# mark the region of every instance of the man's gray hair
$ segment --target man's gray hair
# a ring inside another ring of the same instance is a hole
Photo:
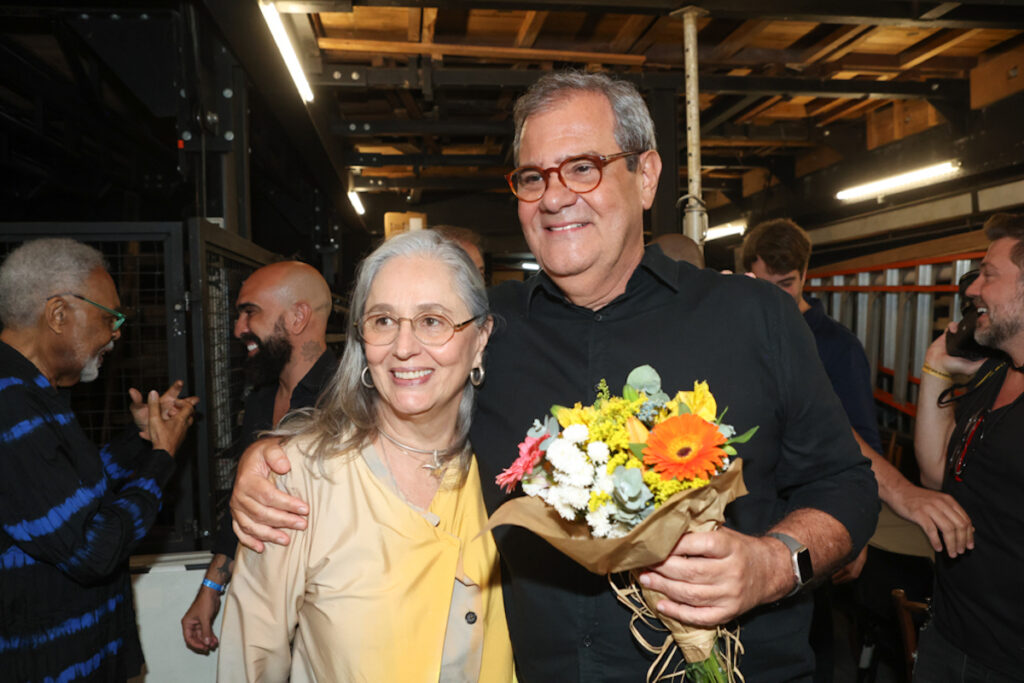
[[[473,317],[477,329],[487,324],[489,317],[489,303],[481,275],[464,250],[432,229],[402,233],[386,241],[362,261],[358,269],[349,308],[349,326],[343,356],[332,379],[317,403],[316,411],[307,411],[284,421],[273,434],[286,437],[313,436],[307,454],[316,460],[353,451],[373,441],[377,437],[379,395],[375,388],[368,388],[361,383],[362,373],[367,366],[365,352],[354,323],[362,319],[371,286],[385,264],[397,257],[421,257],[431,259],[448,268],[452,275],[456,293]],[[455,426],[457,436],[453,456],[460,459],[460,465],[465,469],[469,462],[468,436],[475,394],[475,390],[467,377]]]
[[[514,108],[515,135],[513,144],[515,163],[519,164],[519,154],[522,132],[526,121],[530,116],[549,110],[574,94],[593,93],[604,95],[611,105],[615,118],[614,138],[622,151],[640,152],[657,149],[654,124],[647,106],[636,87],[628,81],[614,79],[602,73],[588,73],[576,70],[563,70],[547,74],[535,82],[516,102]],[[633,172],[638,166],[637,156],[626,159],[628,169]]]
[[[12,251],[0,267],[0,321],[5,327],[24,328],[34,325],[43,309],[47,298],[53,295],[68,292],[77,293],[91,273],[98,268],[106,269],[107,265],[101,252],[90,246],[69,238],[46,238],[26,242]]]

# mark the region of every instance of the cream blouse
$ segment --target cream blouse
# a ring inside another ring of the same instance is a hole
[[[268,545],[261,555],[241,547],[225,604],[219,650],[218,681],[366,682],[512,681],[513,664],[500,588],[496,549],[490,533],[478,536],[486,520],[475,457],[464,483],[453,470],[445,476],[427,512],[416,508],[402,498],[372,445],[351,456],[340,456],[325,461],[325,477],[294,441],[286,450],[293,469],[276,480],[279,488],[308,502],[311,511],[306,532],[289,531],[289,546]]]

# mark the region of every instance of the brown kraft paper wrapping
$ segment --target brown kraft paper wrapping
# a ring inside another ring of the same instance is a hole
[[[726,471],[713,478],[706,487],[682,491],[674,495],[625,536],[613,539],[593,538],[585,521],[571,522],[562,518],[555,509],[539,498],[524,496],[506,502],[492,515],[485,530],[508,524],[526,528],[593,573],[604,575],[642,569],[659,563],[666,559],[683,533],[710,531],[724,522],[724,508],[734,499],[747,493],[742,476],[742,460],[736,457]],[[643,599],[651,613],[636,618],[655,617],[666,626],[688,662],[701,662],[711,656],[718,630],[684,625],[670,618],[657,614],[655,607],[664,595],[643,588]],[[630,602],[622,593],[632,591],[630,587],[615,587],[622,601]],[[636,572],[632,572],[631,586],[636,586]]]

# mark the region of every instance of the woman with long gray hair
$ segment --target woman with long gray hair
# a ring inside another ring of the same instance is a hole
[[[482,279],[461,248],[428,230],[393,237],[368,256],[360,266],[350,306],[350,332],[339,368],[316,409],[287,416],[276,432],[291,463],[291,472],[277,478],[277,487],[310,503],[308,530],[291,532],[288,546],[270,546],[260,555],[241,547],[225,608],[218,667],[219,681],[509,681],[512,677],[512,659],[502,603],[495,547],[490,533],[479,535],[486,521],[477,467],[467,439],[475,386],[483,381],[483,354],[492,326]]]

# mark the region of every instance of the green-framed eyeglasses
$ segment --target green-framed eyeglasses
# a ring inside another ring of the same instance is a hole
[[[61,293],[52,295],[46,300],[51,299],[55,297],[69,295],[92,305],[114,317],[111,323],[111,331],[114,332],[120,329],[126,320],[125,314],[105,306],[89,299],[76,293],[70,292]]]

